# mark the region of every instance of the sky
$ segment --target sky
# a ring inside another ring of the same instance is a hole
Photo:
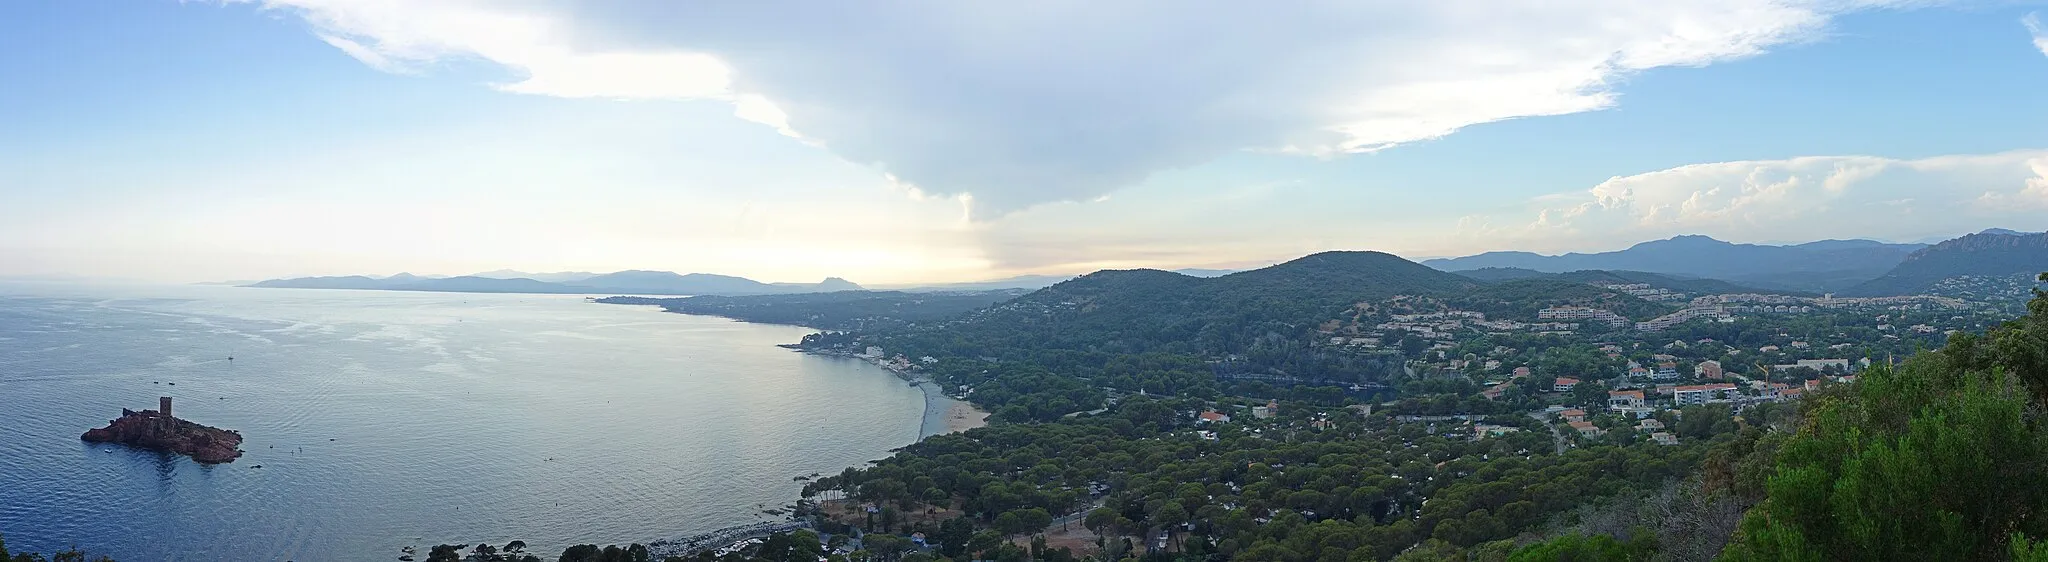
[[[1251,267],[1325,250],[1382,250],[1415,259],[1499,250],[1604,251],[1686,233],[1761,244],[1847,238],[1921,242],[1994,227],[2048,230],[2048,3],[1914,0],[1463,0],[1242,3],[1201,1],[725,2],[523,0],[12,0],[0,3],[0,276],[82,275],[180,282],[313,275],[654,269],[809,282],[831,275],[871,284],[961,281],[1115,268]]]

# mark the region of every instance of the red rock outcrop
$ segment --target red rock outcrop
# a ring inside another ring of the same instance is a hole
[[[243,436],[234,431],[211,427],[165,415],[153,410],[134,411],[123,408],[121,417],[111,421],[107,427],[88,430],[81,438],[86,441],[118,443],[135,447],[184,454],[198,462],[210,464],[231,462],[243,454],[238,448]]]

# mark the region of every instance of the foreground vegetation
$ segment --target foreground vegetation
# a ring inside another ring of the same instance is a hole
[[[53,553],[49,558],[37,553],[10,553],[6,546],[4,537],[0,537],[0,562],[115,562],[110,558],[104,556],[90,557],[75,548],[68,549]]]

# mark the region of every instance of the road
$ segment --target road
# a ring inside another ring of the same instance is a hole
[[[1556,454],[1562,455],[1568,447],[1565,435],[1551,422],[1544,412],[1539,411],[1530,413],[1529,416],[1543,424],[1553,435],[1556,450]]]

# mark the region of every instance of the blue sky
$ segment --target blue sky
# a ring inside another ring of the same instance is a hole
[[[1688,232],[1752,243],[1847,238],[1917,240],[1995,227],[2040,230],[2048,219],[2048,38],[2039,38],[2042,3],[1845,2],[1841,1],[1357,3],[1311,8],[1131,3],[949,4],[764,2],[722,6],[674,3],[292,0],[226,2],[15,0],[0,9],[0,275],[72,274],[186,280],[356,273],[669,269],[798,282],[834,275],[869,283],[963,280],[1120,267],[1246,266],[1328,249],[1380,249],[1416,258],[1493,250],[1598,251]]]

